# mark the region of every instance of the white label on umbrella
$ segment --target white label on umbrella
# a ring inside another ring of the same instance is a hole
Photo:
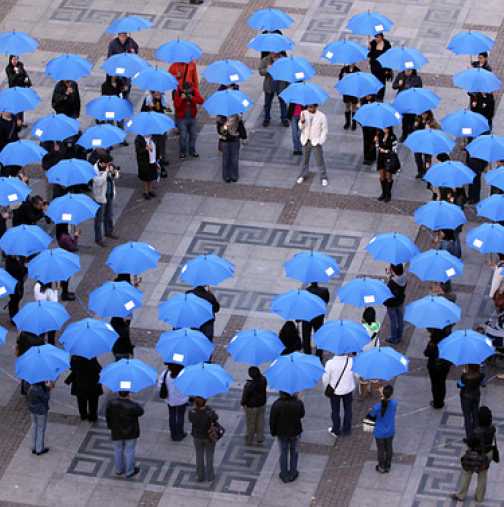
[[[181,273],[183,273],[187,270],[188,266],[186,263],[182,268]]]
[[[7,291],[5,287],[3,286],[1,287],[0,288],[0,295],[2,296],[7,293]]]
[[[124,304],[125,309],[128,311],[129,311],[135,307],[135,305],[134,301],[131,300]]]
[[[35,135],[39,137],[42,135],[44,131],[42,129],[38,128],[35,131]]]
[[[126,70],[124,67],[118,67],[115,69],[116,73],[117,74],[124,74]]]
[[[327,275],[328,276],[332,276],[335,272],[335,270],[330,266],[327,268],[326,268],[325,272]]]
[[[374,26],[376,32],[383,32],[384,30],[384,26],[381,24],[379,24]]]
[[[126,125],[128,128],[132,126],[131,125],[133,124],[133,121],[131,120],[129,120]]]
[[[335,54],[331,51],[327,51],[325,55],[327,57],[325,58],[331,59],[334,55]]]
[[[236,74],[233,74],[229,75],[229,80],[232,82],[238,81],[239,79],[239,75],[235,73]]]
[[[394,115],[397,119],[401,119],[401,116],[399,112],[395,112]]]
[[[115,117],[115,112],[111,111],[107,111],[106,113],[105,111],[105,118],[108,119],[114,119]]]
[[[408,365],[408,359],[406,357],[402,356],[400,359],[401,364],[402,364],[407,367]]]
[[[238,335],[235,335],[230,341],[230,343],[234,342],[238,337]]]
[[[102,140],[103,139],[95,138],[91,140],[91,145],[94,146],[98,146],[98,147],[102,145]]]
[[[483,246],[484,242],[483,241],[479,239],[475,239],[473,242],[473,246],[474,246],[479,249]]]
[[[416,66],[415,65],[413,61],[406,61],[404,64],[405,68],[408,69],[412,69]]]
[[[184,354],[176,353],[175,352],[172,356],[173,361],[178,362],[183,362],[184,358]]]
[[[373,295],[368,295],[363,297],[364,303],[368,304],[373,303],[376,301],[375,296]]]
[[[465,135],[472,135],[473,129],[469,127],[463,127],[462,130],[462,134]]]
[[[155,249],[152,245],[148,244],[146,244],[148,248],[152,249],[150,250],[155,250]]]
[[[108,329],[111,331],[115,331],[113,327],[108,323],[105,324],[107,328]]]
[[[128,390],[131,389],[132,384],[131,381],[120,381],[119,384],[120,389],[124,390]]]
[[[244,99],[242,102],[242,103],[244,107],[248,107],[250,103],[247,99]]]
[[[7,195],[7,198],[9,202],[12,202],[17,200],[18,199],[18,195],[15,193]]]
[[[61,215],[61,219],[66,222],[68,222],[72,220],[72,214],[70,213],[64,213]]]
[[[454,268],[450,268],[445,271],[447,276],[450,277],[451,277],[455,276],[456,272]]]
[[[294,75],[297,80],[299,80],[304,79],[305,75],[304,72],[300,71],[301,72],[296,72]]]

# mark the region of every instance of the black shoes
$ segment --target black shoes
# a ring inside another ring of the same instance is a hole
[[[133,477],[139,473],[140,472],[140,468],[139,466],[135,466],[134,471],[130,474],[125,476],[127,477],[125,478],[129,478],[128,479]]]
[[[294,156],[300,156],[304,153],[300,150],[294,150],[293,153]]]
[[[49,448],[46,447],[41,450],[43,451],[37,452],[34,450],[32,450],[32,454],[39,456],[45,454],[49,452]]]
[[[289,127],[290,125],[289,121],[285,119],[281,121],[282,125],[285,127]]]
[[[105,234],[106,237],[111,239],[118,240],[119,238],[119,236],[113,233],[109,234]]]
[[[71,292],[64,292],[63,294],[62,292],[61,299],[63,301],[73,301],[77,298],[76,297],[75,293]]]
[[[270,124],[270,120],[263,120],[262,126],[264,127],[268,127]]]

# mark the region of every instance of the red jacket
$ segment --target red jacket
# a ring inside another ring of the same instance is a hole
[[[175,114],[177,119],[183,119],[185,116],[186,106],[188,102],[190,104],[191,112],[191,117],[195,118],[198,112],[197,105],[201,105],[204,101],[197,88],[193,88],[191,100],[182,97],[182,90],[178,88],[173,94],[173,101],[175,110]]]

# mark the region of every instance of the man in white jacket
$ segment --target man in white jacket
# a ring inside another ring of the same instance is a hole
[[[297,180],[298,184],[302,183],[309,173],[309,163],[312,150],[315,156],[316,162],[320,169],[321,186],[328,186],[328,181],[322,146],[327,139],[328,127],[326,115],[318,110],[318,104],[310,104],[305,111],[301,111],[299,122],[300,138],[303,149],[304,160],[302,170]]]
[[[341,435],[350,435],[352,424],[352,394],[355,388],[355,382],[352,370],[352,358],[348,355],[342,356],[335,356],[326,363],[325,370],[322,380],[325,389],[330,384],[334,391],[330,398],[331,407],[332,427],[328,428],[329,433],[336,438]],[[343,424],[341,428],[340,411],[341,400],[343,402],[344,414]]]

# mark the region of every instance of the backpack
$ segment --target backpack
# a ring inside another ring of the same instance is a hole
[[[166,378],[168,371],[168,369],[166,369],[162,378],[162,383],[160,387],[159,393],[159,397],[162,399],[166,399],[168,396],[168,389],[166,383]]]

